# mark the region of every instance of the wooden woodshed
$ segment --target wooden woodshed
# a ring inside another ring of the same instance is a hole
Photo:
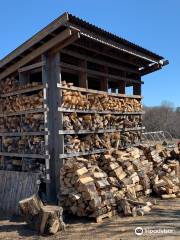
[[[43,183],[44,192],[49,200],[55,200],[59,189],[59,171],[66,158],[74,156],[102,153],[105,147],[94,143],[93,135],[103,138],[105,134],[111,134],[115,132],[121,132],[121,139],[118,139],[118,143],[122,148],[130,145],[134,145],[141,141],[141,134],[144,129],[142,122],[143,111],[141,102],[142,98],[141,92],[142,76],[158,70],[169,63],[166,59],[156,54],[124,39],[95,26],[68,13],[64,14],[55,20],[0,61],[0,150],[0,194],[1,210],[14,212],[16,208],[18,200],[38,190],[34,180],[40,179]],[[82,122],[89,117],[93,119],[90,126],[85,127]],[[109,115],[113,116],[113,121],[108,123]],[[133,91],[128,95],[129,91]]]

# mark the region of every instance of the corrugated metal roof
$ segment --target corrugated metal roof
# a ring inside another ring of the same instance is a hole
[[[71,14],[66,12],[44,28],[33,36],[32,37],[9,54],[7,56],[0,60],[0,70],[2,71],[7,67],[12,64],[14,63],[12,62],[17,60],[16,59],[23,57],[26,53],[30,49],[38,43],[38,41],[40,42],[46,37],[61,27],[67,23],[74,24],[86,29],[92,32],[93,33],[115,42],[115,43],[122,44],[125,46],[140,52],[138,53],[141,53],[146,54],[151,57],[156,59],[158,61],[164,58],[150,51],[135,44],[115,35],[100,28],[81,19]]]
[[[125,39],[118,36],[107,31],[92,24],[87,22],[86,21],[75,16],[69,13],[68,12],[69,20],[69,21],[74,23],[78,25],[80,25],[85,28],[87,28],[91,31],[96,32],[94,33],[100,34],[109,39],[118,43],[124,44],[126,46],[134,48],[136,50],[141,51],[141,52],[149,55],[153,57],[157,58],[157,60],[165,59],[161,56],[157,55],[157,54],[142,47]]]

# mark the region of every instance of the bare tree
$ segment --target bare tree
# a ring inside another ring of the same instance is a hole
[[[155,107],[144,107],[145,111],[145,113],[143,121],[147,131],[158,131],[162,130],[163,131],[167,131],[175,138],[176,138],[180,139],[180,112],[179,110],[180,108],[174,109],[174,105],[171,103],[167,102],[163,102],[161,106]]]

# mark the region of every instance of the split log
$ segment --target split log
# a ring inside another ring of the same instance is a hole
[[[45,152],[45,145],[44,138],[41,136],[25,136],[21,137],[5,137],[3,140],[3,146],[4,152],[15,153],[20,153],[35,154],[39,154],[43,155]]]
[[[61,207],[57,206],[50,205],[44,206],[40,199],[37,196],[33,195],[33,196],[26,199],[21,200],[19,203],[20,210],[22,215],[27,223],[31,225],[30,226],[34,228],[41,234],[45,233],[50,234],[54,234],[58,232],[60,230],[64,230],[65,225],[62,219],[63,210]]]
[[[110,96],[107,94],[89,94],[83,93],[76,91],[67,90],[63,90],[63,102],[62,107],[76,109],[81,109],[85,110],[89,109],[93,110],[104,111],[108,110],[112,111],[133,112],[142,111],[142,105],[140,101],[140,100],[135,99],[131,98],[120,98],[112,96]]]
[[[38,94],[26,95],[24,94],[16,96],[12,96],[5,98],[1,99],[1,113],[7,113],[23,111],[32,109],[43,108],[43,93],[41,89]]]
[[[21,89],[25,89],[38,86],[39,85],[41,84],[37,82],[35,82],[29,83],[24,85],[20,84],[20,82],[16,79],[13,77],[9,78],[4,79],[6,80],[1,81],[0,87],[1,91],[1,93],[8,93],[16,91]]]
[[[142,120],[141,116],[131,115],[119,116],[111,114],[99,115],[101,114],[87,114],[79,115],[76,113],[70,113],[65,115],[63,121],[64,129],[67,130],[73,130],[77,131],[82,130],[91,130],[93,131],[101,129],[115,129],[128,128],[141,127],[142,125]]]

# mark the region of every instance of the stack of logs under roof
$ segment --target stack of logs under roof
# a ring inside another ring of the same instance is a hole
[[[60,203],[67,211],[79,216],[87,216],[96,217],[116,209],[121,212],[126,216],[142,215],[146,212],[150,211],[152,204],[148,200],[151,195],[161,196],[164,199],[176,198],[180,196],[179,181],[179,162],[176,160],[180,158],[180,153],[178,149],[169,150],[161,145],[150,147],[146,145],[141,145],[137,148],[130,148],[126,150],[120,151],[113,148],[106,152],[100,155],[92,155],[88,157],[78,157],[66,159],[64,165],[60,171],[60,199],[61,199]]]

